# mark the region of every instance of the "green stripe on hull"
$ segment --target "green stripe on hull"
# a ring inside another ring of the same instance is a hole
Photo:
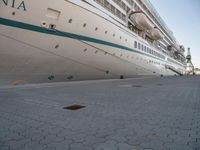
[[[142,53],[131,48],[126,47],[124,46],[109,42],[102,40],[89,37],[80,35],[67,32],[60,31],[56,30],[51,30],[46,28],[33,25],[21,22],[16,21],[3,18],[0,18],[0,24],[3,25],[19,28],[32,31],[38,32],[42,33],[47,34],[58,36],[71,38],[73,39],[77,39],[79,40],[91,42],[113,47],[130,51],[134,52],[151,57],[158,60],[165,61],[163,60],[150,55],[143,53]]]

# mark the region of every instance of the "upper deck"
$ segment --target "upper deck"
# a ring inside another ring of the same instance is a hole
[[[106,9],[112,14],[122,21],[127,27],[135,33],[149,42],[149,44],[155,47],[167,55],[184,64],[185,64],[185,57],[184,52],[185,50],[183,46],[179,44],[173,34],[173,33],[167,26],[163,20],[150,2],[149,0],[143,0],[145,1],[137,0],[93,0],[95,1]],[[145,15],[154,26],[162,33],[163,37],[162,39],[156,40],[151,37],[151,35],[150,31],[144,31],[139,28],[135,22],[130,20],[130,12],[137,12],[135,11],[140,11],[144,13]]]

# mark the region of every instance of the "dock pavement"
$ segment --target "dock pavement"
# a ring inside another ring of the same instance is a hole
[[[0,150],[200,150],[200,76],[184,76],[182,77],[167,77],[141,78],[118,80],[75,81],[75,82],[37,84],[13,86],[0,86]]]

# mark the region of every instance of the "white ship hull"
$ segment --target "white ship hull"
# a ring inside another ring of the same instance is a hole
[[[18,9],[2,3],[0,7],[0,80],[0,84],[16,84],[22,81],[29,83],[61,81],[90,79],[125,78],[146,75],[174,75],[176,73],[166,68],[167,62],[144,54],[134,49],[134,40],[139,40],[123,26],[117,23],[113,23],[106,19],[103,13],[97,10],[81,1],[76,1],[80,3],[80,6],[74,4],[70,2],[61,0],[57,1],[52,0],[34,1],[27,0],[25,3],[25,11],[23,5]],[[61,12],[59,19],[51,18],[46,14],[48,8],[54,9]],[[42,26],[43,21],[48,28],[50,24],[56,25],[56,31]],[[184,67],[172,65],[178,70],[184,73]],[[71,23],[67,22],[72,19]],[[114,33],[116,36],[112,37]]]

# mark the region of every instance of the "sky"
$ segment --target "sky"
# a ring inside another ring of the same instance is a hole
[[[169,29],[173,31],[174,35],[179,43],[185,47],[187,50],[188,46],[191,50],[192,60],[195,68],[200,68],[200,0],[150,0],[150,1],[158,12],[163,20],[164,20]]]

